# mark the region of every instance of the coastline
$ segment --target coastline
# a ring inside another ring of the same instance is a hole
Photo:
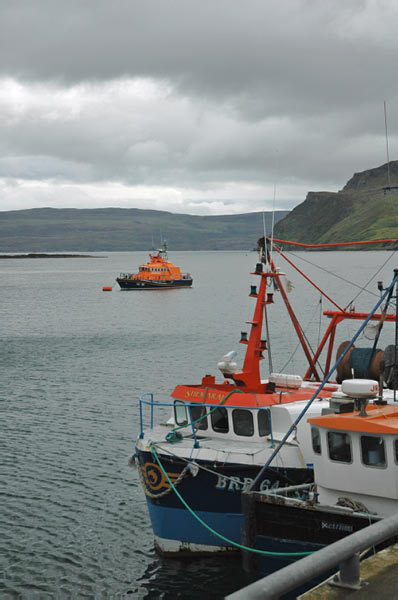
[[[65,254],[35,253],[29,253],[25,254],[17,254],[13,255],[9,254],[5,255],[4,254],[0,255],[0,259],[31,259],[54,258],[108,258],[105,256],[81,255],[82,254]]]

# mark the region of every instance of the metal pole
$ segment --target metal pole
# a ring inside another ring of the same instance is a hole
[[[267,306],[265,303],[264,308],[265,325],[266,329],[267,349],[268,355],[269,371],[269,375],[273,372],[272,355],[271,350],[271,346],[269,328],[267,312]]]
[[[395,342],[394,359],[393,374],[394,396],[394,402],[396,402],[397,389],[398,377],[398,368],[397,364],[398,358],[398,282],[397,282],[395,290],[396,319],[395,324]],[[394,271],[395,275],[398,280],[398,269]]]
[[[355,554],[391,538],[398,534],[398,513],[390,517],[381,520],[319,550],[315,553],[299,560],[252,584],[226,597],[226,600],[274,600],[334,568],[345,561],[350,561]]]

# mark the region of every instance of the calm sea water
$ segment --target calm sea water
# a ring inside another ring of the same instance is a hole
[[[248,583],[238,558],[166,560],[156,555],[144,496],[135,470],[128,467],[127,459],[134,447],[139,428],[137,399],[143,392],[154,391],[156,399],[166,399],[176,383],[197,383],[205,373],[217,374],[217,363],[225,352],[235,349],[241,362],[243,355],[238,341],[252,315],[253,301],[248,295],[250,286],[258,282],[250,273],[256,263],[256,253],[228,252],[170,253],[170,258],[194,276],[193,289],[132,292],[102,292],[102,285],[112,285],[119,272],[132,271],[147,258],[147,253],[113,253],[89,259],[0,260],[1,361],[0,430],[1,467],[0,476],[0,598],[16,598],[202,598],[221,598]],[[398,268],[398,256],[390,252],[297,253],[297,262],[342,306],[348,305],[382,266],[369,288],[373,293],[362,293],[355,303],[357,309],[370,309],[378,299],[376,281],[382,279],[386,285],[391,281],[393,268]],[[332,307],[294,273],[291,267],[278,261],[293,287],[289,297],[314,346],[326,325],[320,321],[321,310]],[[274,371],[280,372],[296,348],[296,339],[283,310],[279,294],[275,293],[275,303],[269,309]],[[302,374],[306,363],[297,350],[285,371]],[[348,339],[356,328],[344,326],[339,339]],[[386,327],[386,344],[392,342],[391,331]],[[329,272],[322,271],[305,261],[324,266]],[[263,361],[265,377],[269,362]],[[346,281],[332,276],[337,272]]]

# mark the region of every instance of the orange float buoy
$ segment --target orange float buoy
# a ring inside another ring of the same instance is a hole
[[[103,286],[102,290],[105,291],[112,291],[113,287],[111,286]]]

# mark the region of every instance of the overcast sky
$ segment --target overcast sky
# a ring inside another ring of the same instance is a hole
[[[354,173],[386,163],[386,146],[383,101],[387,103],[390,158],[396,160],[398,149],[398,1],[388,0],[0,0],[0,210],[11,210],[46,206],[88,208],[111,206],[147,208],[194,214],[226,214],[292,208],[304,200],[308,191],[338,191]]]

